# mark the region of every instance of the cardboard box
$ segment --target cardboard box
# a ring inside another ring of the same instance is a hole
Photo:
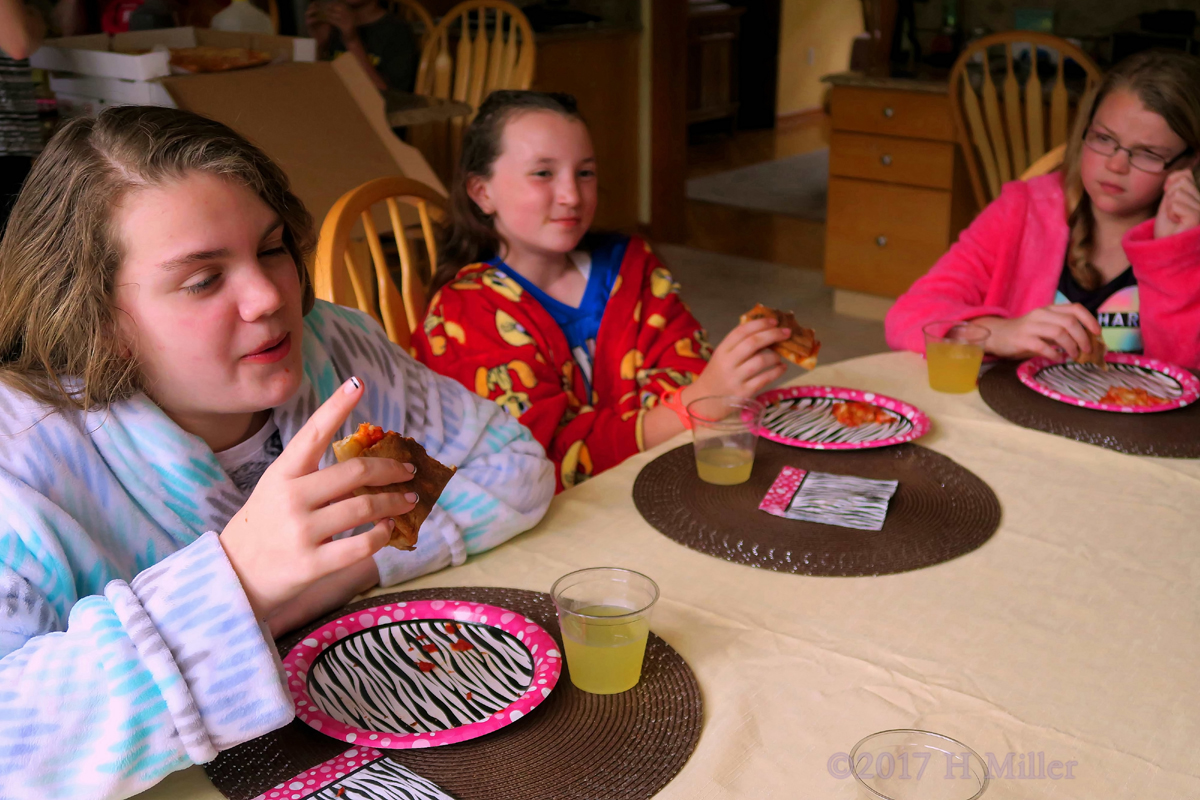
[[[333,62],[316,62],[315,40],[176,27],[108,36],[103,34],[49,40],[30,59],[39,68],[77,73],[51,76],[51,88],[62,97],[68,114],[93,114],[108,105],[137,104],[160,105],[191,110],[227,124],[260,146],[283,168],[319,226],[332,204],[345,192],[373,178],[399,174],[419,180],[446,194],[445,188],[419,151],[397,138],[386,121],[385,101],[353,57],[346,53]],[[169,76],[166,53],[129,54],[120,50],[143,50],[159,44],[170,46],[244,46],[273,53],[279,63],[229,72]],[[385,210],[377,220],[381,230],[390,230]]]
[[[173,106],[174,102],[159,80],[172,74],[166,51],[137,53],[157,47],[188,47],[200,45],[226,47],[246,47],[270,53],[276,63],[297,61],[311,62],[316,60],[316,42],[312,39],[240,33],[181,27],[119,34],[111,37],[101,34],[48,40],[31,58],[31,64],[52,72],[50,83],[52,91],[70,98],[91,98],[97,106],[128,104]]]
[[[81,116],[94,116],[109,105],[102,100],[88,96],[77,95],[61,92],[56,95],[59,114],[64,118],[69,118]]]
[[[214,46],[219,47],[245,47],[270,53],[275,61],[316,61],[316,42],[312,39],[219,31],[189,27],[129,32],[115,35],[99,34],[49,39],[30,56],[31,67],[99,78],[110,78],[135,81],[147,81],[171,75],[168,52],[146,52],[159,45],[170,47]]]
[[[344,54],[333,62],[314,62],[315,48],[306,52],[300,40],[188,29],[119,34],[110,42],[106,36],[75,37],[66,47],[63,39],[38,51],[44,69],[94,70],[92,74],[53,75],[51,84],[68,115],[97,113],[107,105],[138,104],[160,105],[190,110],[225,123],[262,148],[289,176],[293,191],[305,204],[319,228],[330,208],[346,192],[378,176],[403,175],[431,186],[445,196],[446,190],[421,153],[395,136],[386,118],[385,101],[352,55]],[[104,49],[110,46],[137,50],[184,35],[196,35],[198,42],[223,46],[249,46],[277,53],[282,63],[228,72],[173,76],[157,75],[148,80],[130,80],[125,76],[150,74],[160,68],[146,58],[165,54],[128,55]],[[392,230],[385,204],[373,208],[375,224],[380,232]],[[401,218],[407,226],[419,223],[416,211],[401,203]],[[343,285],[336,297],[348,303],[349,289]],[[346,282],[344,274],[335,275],[335,288]],[[365,275],[367,286],[374,286],[373,278]]]
[[[164,86],[158,80],[144,81],[126,80],[108,77],[99,77],[52,73],[49,80],[50,86],[61,104],[63,97],[85,97],[103,105],[156,105],[174,107],[174,102]]]
[[[168,77],[161,80],[177,107],[191,110],[227,124],[262,148],[290,176],[293,191],[303,200],[319,226],[333,203],[344,193],[374,178],[400,174],[422,182],[446,195],[444,186],[417,149],[400,140],[387,124],[384,100],[353,56],[345,54],[332,62],[284,63],[230,72]],[[378,204],[380,230],[390,230],[384,205]]]

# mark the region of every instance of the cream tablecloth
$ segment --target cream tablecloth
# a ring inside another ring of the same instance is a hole
[[[869,732],[896,727],[922,727],[958,738],[1002,764],[1011,752],[1013,772],[1040,752],[1045,764],[1075,761],[1068,779],[997,777],[986,798],[1200,798],[1200,462],[1123,455],[1015,426],[992,413],[978,395],[941,395],[928,389],[920,356],[881,354],[820,368],[801,381],[873,390],[913,402],[932,417],[935,429],[921,441],[976,473],[995,490],[1004,508],[1001,528],[983,548],[948,563],[905,574],[871,578],[813,578],[756,570],[690,551],[644,524],[631,502],[631,484],[645,463],[686,439],[669,443],[558,497],[540,526],[499,549],[401,588],[492,584],[546,591],[558,575],[585,566],[620,564],[656,578],[663,592],[652,626],[686,658],[698,677],[705,701],[705,724],[697,750],[681,773],[658,796],[670,800],[745,798],[852,798],[856,792],[838,756]],[[198,767],[173,775],[145,798],[220,798]]]

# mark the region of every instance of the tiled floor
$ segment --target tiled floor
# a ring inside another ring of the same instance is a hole
[[[780,265],[752,259],[708,252],[689,247],[661,244],[655,250],[682,285],[682,295],[696,317],[705,326],[714,345],[738,324],[738,317],[759,302],[782,309],[794,311],[799,322],[814,329],[822,343],[820,362],[824,364],[887,350],[882,323],[835,314],[832,309],[832,290],[824,286],[822,272]],[[791,367],[784,380],[801,373],[798,368]]]
[[[660,244],[656,250],[683,286],[683,297],[708,332],[714,345],[737,324],[739,315],[758,302],[794,312],[800,322],[816,330],[822,345],[820,359],[822,364],[887,350],[882,323],[835,314],[832,309],[832,291],[823,282],[824,223],[688,200],[689,238],[686,246]],[[746,132],[693,145],[689,148],[689,178],[792,155],[828,145],[828,122],[823,120],[788,130]],[[801,372],[791,366],[785,380]]]

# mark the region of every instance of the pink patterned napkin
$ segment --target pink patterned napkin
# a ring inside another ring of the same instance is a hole
[[[358,746],[262,793],[255,800],[361,800],[368,798],[375,800],[455,800],[435,785],[400,764],[385,757],[379,750]]]
[[[877,531],[882,529],[890,500],[899,485],[895,480],[887,481],[809,471],[788,466],[783,468],[760,504],[759,509],[779,517],[858,529]]]

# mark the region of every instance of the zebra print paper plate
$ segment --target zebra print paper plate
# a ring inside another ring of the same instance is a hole
[[[758,396],[758,400],[765,405],[760,436],[781,444],[819,450],[847,450],[883,447],[909,442],[930,432],[931,422],[926,414],[910,404],[879,394],[834,386],[796,386],[772,390]],[[842,424],[834,415],[834,404],[848,401],[867,403],[887,411],[895,419],[885,423],[871,422],[852,427]]]
[[[365,797],[374,800],[455,800],[437,786],[406,767],[389,759],[374,748],[350,748],[338,756],[278,784],[252,800],[360,800]]]
[[[562,659],[554,640],[540,625],[522,615],[494,606],[447,600],[390,603],[351,613],[315,629],[289,652],[283,663],[298,718],[321,733],[357,745],[390,749],[422,748],[462,742],[490,733],[522,718],[549,696],[562,671]]]
[[[1106,357],[1109,368],[1106,372],[1093,365],[1053,361],[1039,356],[1024,362],[1017,368],[1017,377],[1024,385],[1053,400],[1095,410],[1126,413],[1151,413],[1171,410],[1187,406],[1200,397],[1200,381],[1188,371],[1169,363],[1134,354],[1108,353]],[[1141,389],[1155,396],[1165,398],[1165,402],[1147,406],[1132,406],[1102,402],[1102,398],[1114,387]]]

